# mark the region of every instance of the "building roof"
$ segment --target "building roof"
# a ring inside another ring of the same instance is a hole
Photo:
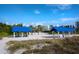
[[[63,32],[71,32],[75,31],[75,28],[71,28],[63,27],[55,27],[51,29],[53,30],[51,31]]]
[[[32,28],[28,27],[23,27],[19,26],[15,26],[13,27],[12,28],[12,32],[31,32],[32,30]]]

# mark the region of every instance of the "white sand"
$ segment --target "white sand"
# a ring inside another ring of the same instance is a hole
[[[9,42],[6,40],[0,40],[0,54],[8,54],[7,47],[6,46],[6,42]]]

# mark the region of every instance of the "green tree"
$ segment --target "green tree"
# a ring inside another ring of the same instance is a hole
[[[15,24],[12,26],[21,26],[22,28],[23,24]]]
[[[38,25],[36,29],[37,29],[37,32],[42,32],[43,30],[43,26],[42,25]]]
[[[77,21],[76,24],[76,33],[79,33],[79,21]]]
[[[12,34],[11,29],[11,27],[13,26],[2,23],[0,23],[0,35],[1,37],[11,35]]]
[[[32,25],[28,26],[33,29],[32,30],[34,33],[36,30],[36,28]]]

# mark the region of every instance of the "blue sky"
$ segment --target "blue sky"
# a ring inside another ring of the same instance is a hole
[[[5,22],[9,24],[14,24],[21,23],[25,25],[27,25],[34,24],[32,25],[37,24],[38,24],[51,25],[49,24],[55,25],[60,24],[58,25],[67,24],[73,24],[77,21],[79,20],[79,5],[75,4],[77,5],[73,4],[0,4],[0,22]]]

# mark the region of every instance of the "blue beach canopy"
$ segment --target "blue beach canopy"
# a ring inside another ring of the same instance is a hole
[[[15,26],[13,27],[12,28],[12,32],[32,32],[32,28],[28,27],[25,27]]]
[[[63,27],[55,27],[51,29],[53,30],[51,31],[63,32],[71,32],[75,31],[75,28],[71,28]]]

